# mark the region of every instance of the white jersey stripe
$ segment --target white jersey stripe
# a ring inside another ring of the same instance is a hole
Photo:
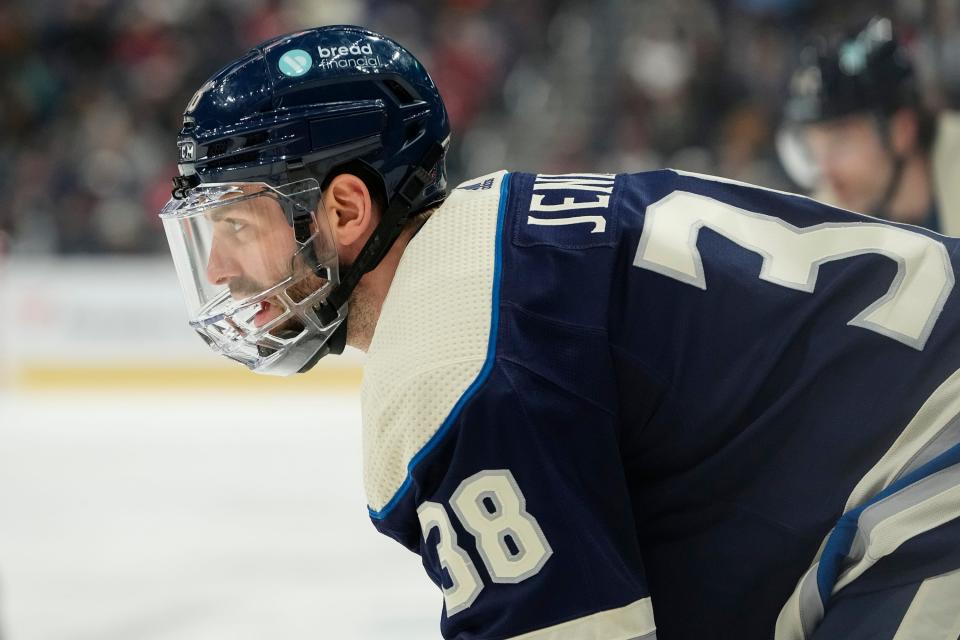
[[[804,640],[812,631],[811,625],[815,625],[822,618],[823,610],[816,587],[816,577],[819,563],[815,562],[808,570],[801,579],[795,591],[781,610],[776,623],[774,640]]]
[[[834,594],[852,582],[882,558],[891,553],[908,540],[960,516],[960,465],[945,469],[910,486],[864,511],[858,522],[858,539],[850,553],[854,562],[840,576],[833,589]],[[872,510],[883,510],[889,500],[897,509],[890,515],[876,522],[869,522]],[[934,494],[929,497],[925,495],[929,490]],[[921,497],[914,503],[914,496]]]
[[[566,640],[573,638],[580,640],[656,640],[656,626],[654,620],[651,599],[647,597],[620,608],[603,611],[514,637],[507,640]]]
[[[893,482],[921,451],[945,429],[960,413],[960,370],[957,370],[936,389],[885,454],[861,480],[853,490],[846,504],[845,512],[858,506]]]
[[[946,574],[925,580],[921,585],[905,614],[893,640],[956,640],[960,635],[960,607],[956,606],[960,598],[960,569]]]
[[[934,448],[940,448],[952,440],[949,431],[958,429],[957,418],[960,414],[960,370],[957,370],[942,383],[927,400],[890,448],[864,476],[852,491],[846,503],[844,513],[858,507],[929,457]],[[810,582],[815,583],[815,573],[827,539],[832,531],[826,536],[812,562],[812,567],[798,583],[793,593],[781,610],[776,625],[775,640],[803,640],[814,630],[808,627],[811,620],[820,621],[823,605],[818,598],[809,598]],[[836,584],[835,591],[845,585],[868,568],[867,564],[849,568]],[[902,535],[904,530],[898,518],[886,525]],[[930,528],[917,523],[915,527],[911,524],[914,536]],[[951,499],[949,494],[937,496],[931,504]],[[916,505],[925,514],[929,506]]]

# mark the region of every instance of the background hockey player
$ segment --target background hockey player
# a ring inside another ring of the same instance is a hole
[[[960,303],[954,290],[957,242],[918,228],[883,222],[789,194],[682,172],[542,174],[495,172],[447,190],[444,161],[450,133],[443,103],[425,69],[396,41],[356,27],[324,27],[266,41],[211,77],[189,102],[177,143],[181,174],[161,215],[195,330],[216,350],[260,373],[295,374],[348,344],[367,350],[363,396],[364,475],[370,516],[377,529],[422,556],[426,571],[445,595],[441,630],[447,639],[887,638],[956,637],[960,558],[960,399]]]
[[[957,114],[947,110],[938,117],[925,106],[910,53],[896,38],[889,19],[876,17],[855,33],[823,38],[802,52],[802,63],[791,76],[790,95],[785,107],[786,125],[779,138],[782,161],[797,182],[810,188],[816,197],[854,211],[860,211],[899,222],[920,225],[952,235],[960,234],[960,197],[950,173],[959,166]]]

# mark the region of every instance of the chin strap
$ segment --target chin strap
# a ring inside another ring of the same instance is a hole
[[[892,173],[886,185],[882,194],[869,209],[872,215],[887,220],[891,219],[889,207],[892,200],[898,191],[902,180],[906,162],[906,158],[895,151],[892,144],[888,117],[881,114],[876,116],[876,126],[885,150],[890,156],[893,162]]]
[[[335,331],[324,343],[314,356],[303,365],[296,373],[304,373],[311,369],[322,358],[328,355],[338,355],[342,353],[346,345],[348,318],[345,317]]]
[[[432,178],[431,173],[443,154],[445,147],[435,142],[426,152],[418,165],[411,169],[383,214],[381,222],[362,249],[353,264],[349,267],[341,280],[328,297],[314,308],[320,320],[326,324],[336,321],[362,276],[373,269],[380,263],[403,229],[411,214],[414,202]],[[345,314],[338,327],[317,352],[297,373],[303,373],[309,370],[324,356],[332,354],[341,354],[346,345],[348,315]]]
[[[410,169],[382,216],[381,222],[366,243],[353,263],[342,276],[340,282],[326,299],[315,310],[323,322],[331,322],[335,320],[339,311],[347,302],[362,276],[375,268],[382,260],[402,231],[412,211],[413,203],[432,179],[431,173],[443,155],[444,147],[439,143],[434,142],[426,152],[418,164]]]
[[[890,213],[889,206],[894,196],[899,189],[902,180],[905,164],[905,158],[898,155],[893,157],[893,169],[890,178],[882,195],[871,209],[872,213],[877,217],[888,220],[892,219]]]

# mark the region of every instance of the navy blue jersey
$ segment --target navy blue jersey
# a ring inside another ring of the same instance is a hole
[[[575,638],[773,638],[806,637],[834,595],[892,552],[886,530],[910,540],[960,515],[950,480],[909,493],[923,478],[960,470],[955,423],[960,384],[952,375],[960,362],[960,302],[953,288],[958,241],[925,230],[872,219],[790,194],[674,171],[622,175],[495,174],[461,185],[408,245],[388,296],[370,350],[364,385],[365,472],[371,518],[378,529],[422,556],[427,573],[444,591],[443,636],[463,640]],[[906,508],[942,507],[934,518],[907,519]],[[856,516],[871,513],[870,530]]]

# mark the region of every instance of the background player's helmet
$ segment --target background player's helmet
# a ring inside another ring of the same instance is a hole
[[[909,58],[893,36],[891,22],[885,18],[874,18],[862,29],[833,45],[823,42],[805,48],[801,53],[801,64],[791,77],[786,108],[786,118],[793,123],[816,123],[862,112],[872,112],[888,116],[899,108],[917,104],[918,98],[915,74]]]
[[[211,77],[188,102],[177,142],[180,175],[174,178],[173,197],[161,214],[191,311],[191,325],[217,350],[261,373],[287,374],[306,370],[326,353],[343,350],[347,301],[360,276],[377,266],[402,229],[409,216],[443,200],[448,194],[444,158],[449,135],[448,117],[437,88],[419,60],[388,37],[354,26],[328,26],[282,36],[261,44]],[[229,218],[220,207],[238,208],[248,214],[286,218],[292,240],[276,242],[293,250],[289,267],[271,279],[257,295],[221,276],[219,286],[207,271],[217,242],[215,224]],[[316,214],[321,188],[341,171],[360,175],[383,207],[382,220],[354,264],[339,270],[333,240],[324,216]],[[265,326],[252,320],[267,302],[284,307],[284,316]],[[302,289],[305,280],[316,284],[306,297]],[[296,295],[277,295],[292,290]]]
[[[862,28],[836,42],[821,39],[801,50],[800,63],[791,77],[784,112],[785,127],[781,131],[777,142],[783,164],[795,181],[806,187],[812,187],[818,177],[803,154],[802,147],[797,147],[796,131],[805,125],[824,122],[860,113],[874,114],[883,127],[888,117],[900,108],[918,106],[920,101],[916,77],[909,57],[894,36],[890,19],[875,16]]]

